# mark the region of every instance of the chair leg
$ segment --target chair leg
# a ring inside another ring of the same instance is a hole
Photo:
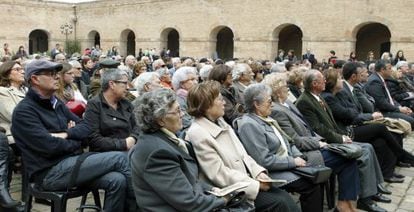
[[[336,175],[334,174],[332,174],[328,182],[329,186],[326,189],[327,194],[328,208],[331,209],[335,207],[335,195],[336,179]]]
[[[93,189],[95,190],[92,190],[92,192],[94,199],[95,205],[101,209],[102,209],[102,205],[101,204],[99,190],[96,189],[97,190]]]
[[[30,212],[32,207],[32,202],[33,198],[31,194],[28,194],[26,200],[25,208],[25,212]]]
[[[87,198],[88,194],[88,193],[84,194],[82,197],[80,206],[79,211],[81,212],[85,211],[82,209],[85,209],[81,206],[84,206],[86,203]]]

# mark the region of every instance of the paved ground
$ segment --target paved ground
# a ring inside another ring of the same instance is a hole
[[[384,208],[391,212],[414,212],[414,184],[413,180],[414,176],[414,168],[397,168],[397,172],[406,176],[404,183],[400,184],[386,184],[386,187],[394,194],[390,195],[393,203],[387,204],[379,204]],[[20,199],[21,191],[21,177],[19,174],[15,174],[12,181],[11,190],[12,196],[16,199]],[[405,149],[411,152],[414,152],[414,133],[412,133],[404,142]],[[76,198],[78,199],[73,199],[68,202],[68,212],[75,211],[78,206],[79,208],[80,198]],[[50,211],[49,207],[41,204],[34,203],[32,211],[41,212]],[[89,194],[88,202],[93,203],[92,198]],[[101,199],[103,199],[103,193],[101,193]],[[94,211],[92,210],[84,210],[87,211]]]

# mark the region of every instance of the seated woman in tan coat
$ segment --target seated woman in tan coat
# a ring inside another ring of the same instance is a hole
[[[249,156],[233,130],[223,119],[225,103],[220,93],[220,83],[213,81],[208,81],[194,86],[189,92],[187,101],[189,114],[195,117],[195,119],[187,132],[187,139],[192,142],[200,167],[202,171],[201,177],[214,186],[221,188],[231,185],[238,182],[247,182],[249,185],[242,190],[246,192],[247,197],[250,202],[254,202],[257,211],[299,211],[299,209],[287,192],[271,186],[271,184],[265,181],[270,179],[265,169],[259,165]]]

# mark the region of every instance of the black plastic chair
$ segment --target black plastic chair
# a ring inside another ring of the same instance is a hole
[[[40,188],[34,183],[30,183],[27,188],[26,193],[27,191],[27,196],[25,208],[25,212],[29,212],[31,210],[33,197],[40,199],[49,200],[51,201],[51,212],[66,212],[67,200],[69,199],[78,197],[82,197],[80,207],[76,209],[83,212],[83,209],[93,209],[97,211],[102,211],[99,194],[99,190],[82,189],[80,188],[76,189],[72,189],[68,191],[45,191]],[[86,205],[86,199],[89,192],[93,193],[95,205]]]

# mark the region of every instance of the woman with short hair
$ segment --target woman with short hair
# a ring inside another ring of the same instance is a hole
[[[208,81],[195,86],[189,91],[188,100],[188,113],[196,118],[187,132],[187,138],[193,144],[196,156],[202,171],[201,177],[213,185],[220,188],[228,186],[238,182],[245,182],[248,186],[240,190],[245,191],[249,202],[254,204],[257,211],[288,211],[292,212],[300,210],[289,195],[284,191],[272,186],[268,181],[270,178],[267,174],[266,169],[256,163],[254,159],[249,156],[232,128],[223,119],[225,102],[220,92],[220,83],[213,81]]]
[[[273,178],[287,180],[287,184],[279,187],[290,192],[297,192],[302,195],[300,197],[301,207],[303,212],[313,212],[322,211],[323,199],[321,194],[320,185],[314,184],[306,179],[292,172],[293,168],[307,166],[306,157],[297,149],[295,145],[290,143],[288,137],[273,118],[270,117],[272,105],[271,88],[263,84],[252,84],[246,88],[244,93],[246,113],[241,118],[236,120],[234,124],[237,129],[239,137],[248,154],[259,164],[268,170],[270,174]]]
[[[191,146],[183,140],[174,135],[182,129],[182,119],[183,114],[177,101],[177,98],[173,91],[168,89],[160,89],[142,94],[135,102],[134,114],[138,124],[143,132],[140,138],[139,144],[131,150],[130,157],[132,173],[132,183],[137,202],[142,211],[213,211],[219,207],[224,206],[226,202],[225,198],[220,198],[205,192],[213,187],[198,180],[198,168],[196,159],[191,157],[189,153],[192,152]]]

